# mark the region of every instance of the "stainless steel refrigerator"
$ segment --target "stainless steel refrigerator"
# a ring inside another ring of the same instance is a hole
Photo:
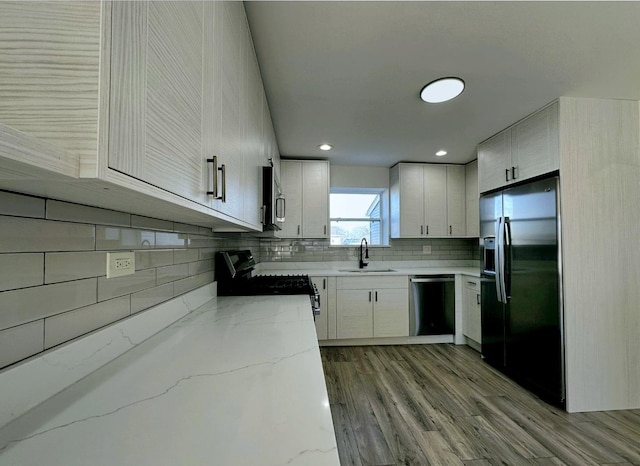
[[[489,363],[546,401],[563,407],[565,401],[563,325],[561,282],[561,265],[558,176],[554,176],[482,195],[480,201],[481,270],[482,356]]]

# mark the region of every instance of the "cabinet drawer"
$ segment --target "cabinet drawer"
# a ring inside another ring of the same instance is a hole
[[[480,279],[476,277],[463,276],[463,281],[465,288],[475,291],[479,293],[480,291]]]
[[[387,289],[391,288],[396,289],[408,288],[408,276],[404,275],[400,276],[383,276],[375,275],[377,276],[357,277],[338,277],[337,284],[337,289],[351,289],[355,290],[362,289]]]

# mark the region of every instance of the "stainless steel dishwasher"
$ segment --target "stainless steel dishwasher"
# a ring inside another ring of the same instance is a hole
[[[429,276],[410,276],[410,312],[409,331],[411,336],[453,334],[455,321],[455,288],[453,275],[433,275]]]

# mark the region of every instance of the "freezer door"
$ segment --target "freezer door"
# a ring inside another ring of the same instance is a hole
[[[498,221],[502,216],[503,205],[502,192],[482,195],[480,199],[480,245],[482,262],[481,267],[481,302],[482,356],[489,363],[500,370],[504,369],[504,328],[505,324],[504,315],[504,305],[498,301],[495,268],[495,255],[498,251],[485,251],[485,243],[497,248],[497,241],[496,234]],[[482,273],[486,270],[494,270],[494,273]]]
[[[559,279],[559,255],[557,207],[558,185],[557,178],[550,178],[505,190],[503,197],[504,216],[509,218],[511,234],[511,246],[508,250],[510,267],[510,289],[508,303],[505,308],[505,371],[546,399],[558,402],[563,396],[561,317]]]
[[[481,338],[481,348],[482,356],[484,360],[500,370],[504,370],[505,358],[505,305],[497,300],[495,276],[492,275],[482,274],[481,279],[481,327],[482,331]]]

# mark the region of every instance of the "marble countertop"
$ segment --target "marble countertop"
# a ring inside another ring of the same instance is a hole
[[[255,297],[220,297],[211,301],[0,429],[0,465],[179,465],[339,465],[336,442],[314,326],[307,296],[259,296]]]

